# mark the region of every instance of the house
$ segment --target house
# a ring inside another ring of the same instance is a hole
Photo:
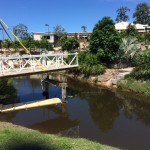
[[[134,25],[135,25],[135,27],[139,33],[143,34],[142,35],[149,31],[150,31],[150,26],[141,24],[137,24],[126,22],[120,22],[115,24],[115,29],[120,32],[126,30],[129,24]],[[54,47],[57,41],[58,41],[58,37],[57,37],[56,33],[52,32],[33,32],[33,39],[36,40],[41,40],[43,37],[47,39],[49,43],[51,43]],[[87,40],[89,36],[90,36],[92,32],[66,32],[65,35],[66,33],[67,37],[73,37],[77,36],[77,39],[80,40],[81,45],[83,42],[83,44],[88,43]]]
[[[138,32],[142,34],[144,34],[148,31],[150,31],[150,26],[141,24],[137,24],[126,22],[120,22],[115,24],[115,29],[120,32],[126,30],[129,24],[134,25]]]
[[[44,32],[46,33],[42,32],[33,32],[32,35],[33,35],[33,39],[36,40],[41,40],[43,37],[47,39],[49,43],[50,43],[54,46],[55,46],[55,42],[56,43],[58,39],[57,35],[53,32]],[[73,36],[77,35],[77,38],[81,40],[84,39],[88,39],[89,35],[90,37],[91,32],[76,32],[78,33],[74,32],[69,32],[64,34],[68,35],[66,36],[69,37],[75,37]]]
[[[67,35],[67,37],[74,37],[76,34],[77,38],[77,39],[81,40],[85,39],[83,40],[87,39],[88,39],[88,38],[91,34],[93,32],[68,32]]]
[[[54,47],[57,40],[58,39],[56,34],[52,32],[44,32],[46,33],[42,32],[33,32],[32,35],[33,35],[33,39],[36,40],[41,40],[43,38],[47,39],[49,43],[51,43]]]

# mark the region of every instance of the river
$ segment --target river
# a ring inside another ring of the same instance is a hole
[[[146,150],[150,148],[150,141],[149,143],[150,135],[150,97],[146,97],[140,96],[135,94],[118,92],[103,88],[95,86],[79,80],[72,78],[67,78],[61,75],[55,76],[49,75],[53,80],[57,80],[67,82],[68,86],[66,90],[66,103],[62,106],[58,105],[39,108],[35,108],[31,109],[4,113],[0,113],[0,121],[6,121],[32,129],[38,130],[44,133],[58,134],[64,136],[74,137],[78,138],[79,137],[88,139],[99,142],[103,144],[114,146],[122,149],[137,150]],[[61,92],[62,90],[60,86],[58,86],[57,82],[45,83],[44,86],[45,87],[41,86],[41,75],[33,75],[29,76],[17,78],[13,78],[13,84],[16,89],[16,96],[12,99],[14,99],[18,102],[24,102],[36,100],[39,100],[56,97],[61,98]]]

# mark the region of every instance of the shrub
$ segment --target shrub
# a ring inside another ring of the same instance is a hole
[[[99,63],[97,56],[91,53],[83,53],[85,54],[80,54],[79,57],[79,61],[80,67],[79,71],[87,76],[92,75],[96,75],[104,72],[104,71],[106,67],[104,65],[100,64]]]
[[[134,78],[138,80],[149,80],[150,78],[150,50],[146,50],[144,51],[139,53],[136,57],[135,62],[137,66],[131,73],[129,76],[129,77]]]

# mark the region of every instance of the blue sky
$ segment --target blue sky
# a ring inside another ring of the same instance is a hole
[[[16,25],[20,23],[27,25],[29,33],[30,32],[47,32],[48,28],[44,25],[49,23],[50,31],[53,31],[53,27],[57,25],[58,24],[62,25],[65,29],[66,32],[80,32],[81,30],[81,26],[83,25],[87,26],[87,31],[92,31],[93,28],[96,23],[105,16],[109,16],[114,20],[115,20],[117,13],[116,15],[116,11],[119,7],[124,6],[126,6],[132,10],[128,14],[130,18],[129,22],[133,21],[132,17],[133,13],[135,10],[136,5],[142,2],[146,2],[150,4],[149,0],[143,0],[145,1],[139,0],[1,0],[0,16],[8,25],[11,28]]]

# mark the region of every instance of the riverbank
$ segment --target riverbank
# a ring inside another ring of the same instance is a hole
[[[57,150],[89,150],[93,149],[98,150],[117,150],[117,148],[115,148],[108,146],[103,145],[96,142],[94,142],[81,138],[76,139],[74,138],[61,137],[56,135],[46,134],[40,133],[40,132],[29,129],[16,125],[4,122],[0,122],[0,144],[1,150],[32,150]]]
[[[145,96],[150,96],[150,80],[143,81],[130,79],[122,77],[120,78],[120,76],[119,74],[118,76],[116,77],[121,79],[118,80],[117,82],[116,78],[114,81],[114,75],[116,72],[116,70],[114,69],[106,69],[105,73],[100,75],[94,76],[84,77],[83,73],[82,75],[75,76],[72,74],[67,74],[67,76],[72,77],[74,77],[78,79],[83,81],[83,80],[89,83],[96,84],[98,86],[99,86],[115,90],[117,90],[117,89],[125,92],[133,92],[139,94],[141,94]],[[124,76],[130,72],[131,72],[131,69],[129,67],[130,71],[124,73]],[[122,69],[120,74],[121,74],[122,74]],[[126,70],[129,68],[125,69]]]
[[[140,94],[147,96],[150,96],[150,81],[139,81],[131,79],[127,79],[125,80],[119,81],[117,85],[117,88],[120,90],[131,92],[137,93]]]

